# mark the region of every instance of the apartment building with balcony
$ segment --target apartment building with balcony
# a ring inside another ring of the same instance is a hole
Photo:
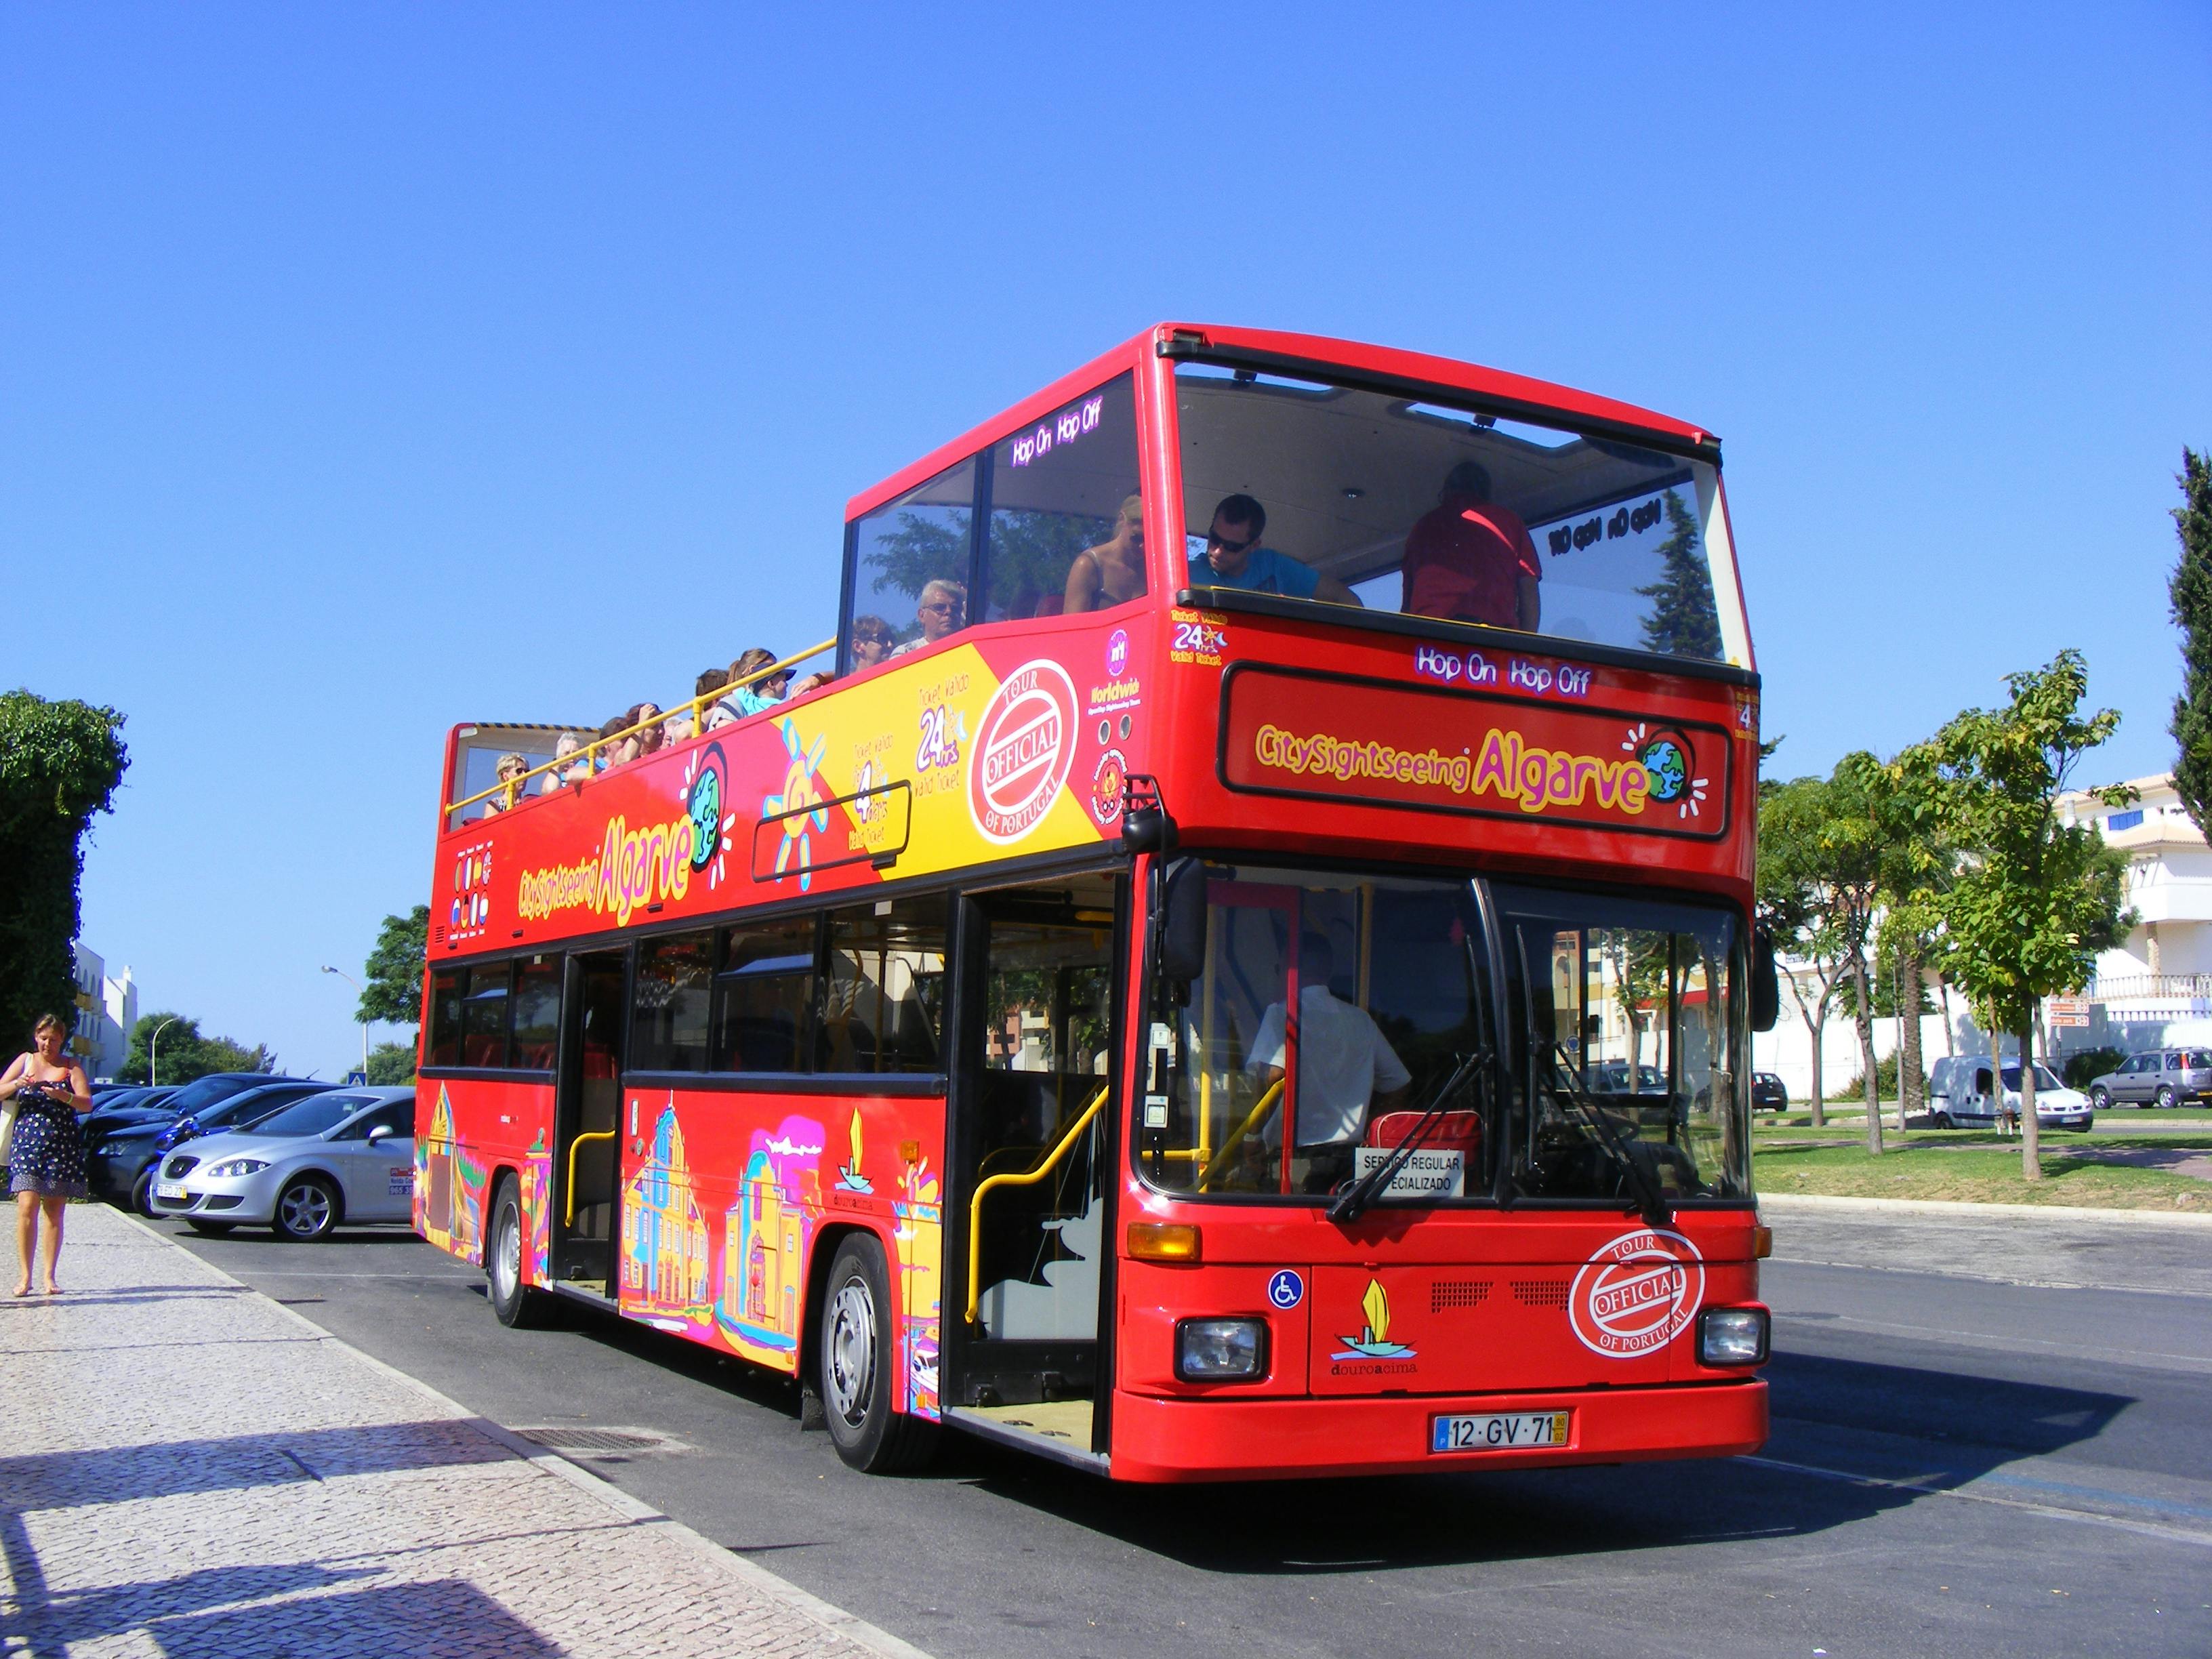
[[[2171,1042],[2212,1042],[2212,849],[2181,802],[2170,773],[2129,781],[2138,799],[2125,808],[2111,807],[2084,792],[2069,793],[2057,805],[2064,823],[2095,823],[2106,842],[2129,857],[2125,902],[2139,915],[2136,926],[2117,948],[2100,953],[2088,992],[2090,1027],[2051,1031],[2055,1047],[2110,1046],[2128,1050]]]
[[[119,976],[108,975],[103,957],[79,942],[73,945],[76,1014],[70,1047],[91,1079],[98,1080],[115,1078],[127,1058],[129,1036],[139,1016],[138,990],[131,968],[125,965]]]

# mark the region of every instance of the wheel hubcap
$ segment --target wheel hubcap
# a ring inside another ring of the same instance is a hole
[[[494,1258],[494,1285],[495,1292],[502,1302],[512,1300],[519,1283],[520,1249],[519,1220],[511,1208],[501,1211],[498,1242]]]
[[[872,1389],[876,1364],[875,1321],[870,1289],[863,1279],[850,1279],[836,1292],[829,1309],[824,1394],[828,1409],[850,1426],[858,1427],[865,1418]]]
[[[285,1194],[282,1202],[283,1216],[288,1230],[301,1234],[319,1233],[327,1224],[330,1212],[329,1200],[319,1188],[303,1186],[291,1190]]]

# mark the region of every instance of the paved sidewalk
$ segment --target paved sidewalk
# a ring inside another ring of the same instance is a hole
[[[913,1652],[374,1362],[103,1205],[71,1206],[59,1297],[0,1301],[0,1647],[6,1656],[167,1656],[169,1659],[514,1656],[862,1656]]]

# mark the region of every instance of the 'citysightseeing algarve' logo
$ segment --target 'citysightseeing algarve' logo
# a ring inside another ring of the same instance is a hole
[[[987,839],[1004,845],[1020,840],[1042,818],[1066,781],[1073,763],[1078,707],[1074,684],[1056,661],[1039,658],[1024,664],[1010,674],[986,706],[976,727],[968,778],[969,805],[975,826]]]
[[[1671,1231],[1641,1229],[1621,1235],[1601,1249],[1577,1273],[1569,1294],[1569,1317],[1576,1337],[1593,1352],[1613,1359],[1635,1358],[1662,1348],[1690,1324],[1702,1302],[1705,1275],[1699,1254],[1690,1239]]]

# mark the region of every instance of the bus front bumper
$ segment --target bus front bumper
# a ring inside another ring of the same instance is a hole
[[[1730,1456],[1756,1452],[1768,1438],[1768,1386],[1756,1376],[1738,1381],[1684,1385],[1466,1395],[1340,1399],[1182,1399],[1115,1393],[1112,1410],[1110,1474],[1116,1480],[1160,1483],[1446,1472],[1486,1468],[1530,1468]],[[1434,1422],[1440,1416],[1571,1413],[1567,1442],[1556,1447],[1431,1452]]]

